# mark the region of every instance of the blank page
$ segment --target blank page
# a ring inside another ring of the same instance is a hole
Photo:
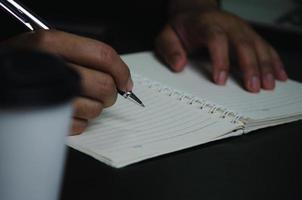
[[[208,142],[213,140],[241,127],[242,123],[231,123],[229,119],[224,119],[220,118],[215,114],[211,114],[201,109],[197,106],[192,105],[180,98],[181,94],[163,87],[160,85],[138,77],[134,77],[135,87],[134,93],[142,100],[147,107],[143,108],[136,104],[119,96],[115,105],[107,109],[95,120],[90,125],[86,132],[78,136],[70,136],[68,139],[69,146],[79,150],[109,165],[116,167],[121,167],[143,160]]]

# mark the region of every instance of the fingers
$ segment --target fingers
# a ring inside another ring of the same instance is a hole
[[[129,69],[127,66],[113,49],[109,46],[101,42],[91,39],[55,30],[41,30],[34,32],[26,33],[6,41],[5,45],[7,45],[24,48],[35,48],[50,53],[54,54],[67,60],[80,74],[82,78],[82,96],[75,103],[75,114],[72,129],[73,133],[80,133],[86,128],[88,120],[94,118],[100,114],[103,108],[113,105],[117,98],[117,88],[123,91],[131,91],[133,87],[133,83],[131,78]]]
[[[102,103],[104,107],[108,107],[113,105],[115,102],[117,98],[117,91],[116,87],[115,82],[111,76],[105,73],[94,70],[77,65],[73,64],[69,64],[78,71],[82,78],[81,82],[82,88],[82,96],[84,96],[94,100]]]
[[[130,91],[133,87],[133,83],[130,74],[130,72],[127,66],[118,55],[116,51],[106,44],[99,41],[55,30],[40,30],[34,33],[28,33],[23,35],[21,44],[24,46],[25,45],[38,48],[45,51],[58,55],[64,58],[70,62],[106,73],[112,76],[117,86],[121,90],[126,91]]]
[[[75,110],[72,128],[72,132],[78,134],[84,131],[87,126],[88,120],[97,117],[101,112],[103,108],[113,105],[117,97],[117,88],[124,91],[132,90],[133,84],[130,75],[130,71],[126,65],[112,48],[101,42],[67,33],[52,30],[50,31],[38,31],[34,33],[27,33],[22,35],[15,39],[12,39],[12,45],[15,46],[24,48],[25,47],[36,48],[62,57],[68,61],[80,74],[82,78],[82,97],[79,97],[75,102]]]
[[[273,66],[272,57],[270,52],[269,47],[262,39],[256,39],[255,44],[255,50],[257,55],[258,65],[259,70],[261,74],[260,76],[261,84],[262,88],[265,89],[270,90],[274,89],[275,85],[275,79]]]
[[[110,106],[114,104],[117,98],[117,92],[114,80],[110,75],[94,70],[77,65],[73,64],[69,64],[78,71],[82,78],[81,80],[82,90],[82,96],[77,98],[74,102],[73,107],[74,105],[74,111],[73,118],[74,116],[72,127],[72,134],[79,134],[83,132],[86,128],[88,124],[88,120],[94,119],[99,116],[104,108]]]
[[[259,92],[261,88],[268,90],[274,89],[275,85],[275,80],[285,80],[288,78],[280,58],[276,51],[266,42],[245,22],[237,16],[221,10],[198,10],[194,12],[183,13],[174,17],[170,21],[177,32],[180,39],[188,52],[197,50],[201,47],[207,47],[212,61],[213,69],[213,78],[214,82],[220,85],[225,85],[229,72],[229,49],[234,50],[240,68],[243,73],[243,77],[244,87],[251,92]],[[166,28],[161,34],[161,38],[169,38],[170,40],[165,39],[167,45],[163,46],[176,46],[177,42],[171,39],[168,29]],[[159,45],[161,48],[159,51],[164,51],[163,57],[169,57],[163,47]],[[173,63],[170,59],[164,59]],[[172,41],[169,43],[166,41]],[[174,69],[178,69],[176,66]],[[174,49],[170,47],[169,49]]]
[[[88,121],[86,120],[81,119],[73,118],[72,123],[71,131],[70,135],[76,135],[80,134],[86,129],[88,125]]]
[[[156,43],[156,49],[158,53],[170,67],[174,71],[178,72],[183,70],[187,62],[187,57],[186,52],[183,47],[180,40],[174,31],[171,26],[167,25],[161,33],[157,39],[155,45]]]
[[[244,81],[246,89],[251,92],[259,92],[261,88],[267,90],[271,90],[275,88],[275,79],[283,81],[287,80],[287,75],[283,67],[282,61],[276,51],[266,42],[258,35],[251,30],[250,34],[246,34],[245,38],[250,38],[248,39],[237,39],[245,36],[240,36],[235,40],[234,45],[237,53],[239,65],[243,73]]]
[[[284,66],[278,54],[275,49],[271,47],[270,50],[271,55],[272,59],[273,67],[276,80],[277,79],[281,81],[286,81],[288,78],[288,76],[284,68]]]
[[[102,111],[104,107],[102,103],[86,98],[82,97],[78,97],[74,102],[73,105],[74,109],[71,133],[71,135],[75,135],[80,134],[86,129],[88,125],[88,121],[91,119],[98,117]]]
[[[99,116],[102,111],[104,107],[102,103],[86,98],[82,97],[78,97],[74,102],[74,117],[78,118],[79,119],[83,119],[87,120],[95,118]]]
[[[220,85],[225,85],[228,76],[229,70],[229,55],[228,48],[229,50],[228,44],[228,40],[227,35],[223,32],[225,31],[218,29],[220,28],[213,28],[211,29],[210,29],[207,35],[208,35],[207,43],[212,62],[213,72],[213,78],[214,82]]]
[[[244,84],[246,89],[251,92],[252,92],[256,93],[260,91],[261,83],[260,84],[259,73],[257,56],[255,50],[251,41],[246,39],[238,39],[235,43],[235,47],[238,58],[239,67],[240,67],[243,73]]]

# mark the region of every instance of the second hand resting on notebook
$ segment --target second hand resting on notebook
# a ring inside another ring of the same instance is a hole
[[[202,46],[208,47],[213,63],[213,77],[216,83],[220,84],[224,84],[228,74],[229,66],[228,45],[232,44],[237,54],[239,63],[244,75],[244,85],[247,90],[253,92],[258,92],[261,87],[265,89],[274,89],[275,78],[281,80],[286,80],[287,76],[282,66],[282,63],[276,51],[250,28],[247,24],[237,17],[218,9],[215,0],[174,0],[171,9],[171,20],[163,29],[156,42],[158,52],[171,67],[176,71],[181,71],[184,67],[187,60],[186,55],[196,48]],[[4,42],[3,45],[22,47],[36,48],[63,57],[73,67],[79,72],[82,78],[82,83],[83,93],[75,101],[74,105],[75,111],[73,117],[72,134],[78,134],[83,132],[88,125],[88,121],[96,117],[102,112],[103,108],[113,105],[117,97],[117,87],[128,91],[132,89],[133,85],[129,70],[127,66],[122,60],[113,48],[102,42],[68,33],[54,30],[46,31],[46,30],[39,31],[22,34]]]
[[[187,55],[193,51],[202,47],[207,48],[211,58],[213,69],[212,75],[214,82],[220,85],[224,85],[227,79],[230,67],[229,54],[235,54],[237,57],[237,62],[242,72],[244,87],[251,92],[259,92],[261,88],[270,90],[275,87],[275,79],[283,81],[287,80],[287,75],[285,71],[281,60],[276,50],[255,32],[248,24],[238,17],[230,13],[224,11],[218,8],[218,4],[216,0],[173,0],[170,6],[170,17],[169,21],[157,39],[156,45],[158,53],[169,66],[176,72],[182,71],[187,61]]]

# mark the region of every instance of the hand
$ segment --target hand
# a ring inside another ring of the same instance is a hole
[[[287,75],[285,71],[281,60],[275,49],[262,38],[246,23],[238,17],[227,12],[214,8],[196,11],[180,13],[171,18],[170,24],[167,24],[156,40],[156,48],[158,53],[169,66],[176,72],[183,70],[187,62],[187,55],[193,51],[201,47],[207,47],[212,61],[212,74],[214,82],[220,85],[225,85],[229,73],[230,63],[230,54],[234,53],[237,57],[237,62],[242,72],[244,85],[247,90],[251,92],[259,92],[261,88],[270,90],[274,88],[276,79],[283,81],[287,80]]]
[[[36,48],[51,53],[64,58],[70,65],[72,67],[78,71],[82,79],[82,94],[74,102],[74,110],[72,129],[72,134],[78,134],[84,131],[88,124],[88,120],[96,117],[101,113],[103,109],[114,104],[117,97],[117,92],[116,88],[126,91],[132,90],[133,85],[128,67],[126,65],[112,48],[102,42],[55,30],[47,31],[42,30],[37,32],[27,33],[21,35],[4,42],[4,45],[14,46],[24,48]]]

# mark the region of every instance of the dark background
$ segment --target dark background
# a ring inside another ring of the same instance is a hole
[[[129,41],[129,44],[133,44],[146,41],[152,41],[166,20],[167,0],[154,0],[150,1],[128,0],[123,1],[117,0],[112,0],[108,1],[102,0],[88,0],[84,1],[66,0],[53,0],[49,1],[33,0],[23,0],[18,2],[20,2],[49,24],[52,27],[69,32],[91,37],[107,43],[119,50],[127,51],[123,49],[120,49],[116,41]],[[0,39],[2,40],[22,32],[27,31],[21,24],[14,19],[3,12],[0,12],[0,24],[4,27],[8,27],[2,29],[0,33]]]
[[[68,156],[65,171],[61,197],[62,200],[93,199],[100,199],[115,200],[119,199],[132,200],[171,200],[211,200],[230,199],[234,200],[275,199],[302,199],[302,123],[300,121],[255,131],[247,135],[210,143],[148,160],[120,169],[113,169],[75,150],[68,149]],[[152,50],[154,38],[164,23],[166,18],[164,12],[166,6],[164,1],[101,1],[100,6],[94,1],[79,2],[70,0],[36,1],[28,0],[23,2],[29,7],[57,28],[102,40],[113,46],[120,53],[127,53],[145,50]],[[271,29],[264,26],[254,25],[255,29],[266,39],[273,44],[280,53],[289,74],[290,78],[302,81],[301,56],[302,39],[299,33]],[[1,13],[0,22],[8,28],[1,31],[1,38],[4,39],[26,30],[12,19]],[[70,5],[69,11],[65,9]]]

